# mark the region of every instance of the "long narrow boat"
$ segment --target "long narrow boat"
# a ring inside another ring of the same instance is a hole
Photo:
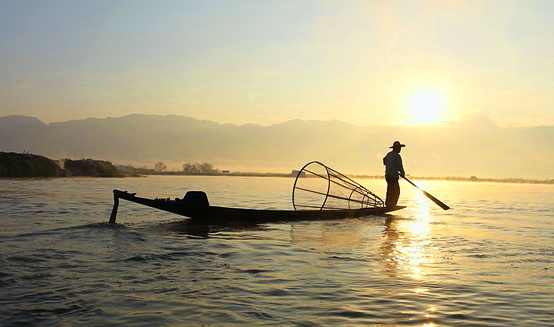
[[[252,209],[211,206],[205,193],[200,191],[188,191],[183,199],[151,199],[140,197],[126,191],[114,190],[114,206],[110,219],[110,223],[115,223],[118,209],[119,199],[123,199],[158,209],[174,213],[204,222],[221,224],[238,223],[256,223],[282,221],[307,220],[326,220],[379,215],[405,208],[404,206],[386,207],[384,201],[376,195],[357,182],[318,161],[312,161],[305,165],[300,171],[295,171],[296,175],[292,191],[292,205],[295,210],[274,210]]]
[[[116,223],[117,210],[119,203],[119,199],[122,199],[191,218],[200,221],[208,223],[223,223],[227,224],[232,223],[265,223],[283,221],[310,220],[323,220],[359,217],[374,215],[380,215],[405,208],[404,206],[399,206],[392,208],[388,208],[383,206],[351,209],[307,210],[270,210],[237,208],[214,206],[209,205],[207,198],[204,192],[193,191],[187,193],[183,199],[177,199],[173,200],[165,199],[150,199],[137,196],[133,193],[129,193],[125,191],[114,190],[114,206],[109,223]]]

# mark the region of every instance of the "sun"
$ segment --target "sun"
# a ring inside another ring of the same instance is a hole
[[[444,110],[444,98],[442,94],[435,90],[426,90],[424,91],[420,91],[416,93],[409,99],[408,106],[413,121],[419,124],[427,124],[439,122],[439,114]]]

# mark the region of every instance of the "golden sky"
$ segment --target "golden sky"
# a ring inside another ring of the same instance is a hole
[[[554,20],[554,1],[218,1],[0,1],[0,116],[18,114],[34,116],[46,122],[96,117],[119,116],[135,113],[174,114],[235,124],[254,123],[267,125],[293,119],[335,119],[359,125],[378,124],[420,124],[459,119],[474,112],[483,112],[501,126],[523,126],[554,125]]]

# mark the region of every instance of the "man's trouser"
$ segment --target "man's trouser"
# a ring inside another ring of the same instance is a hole
[[[385,178],[387,182],[387,187],[386,200],[385,202],[387,207],[396,207],[400,194],[399,177],[392,176],[386,175]]]

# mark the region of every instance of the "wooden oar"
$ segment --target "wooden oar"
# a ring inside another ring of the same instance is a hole
[[[402,177],[412,185],[418,189],[422,192],[431,200],[443,209],[446,210],[450,209],[450,207],[439,200],[424,190],[419,187],[407,178],[406,177]]]

